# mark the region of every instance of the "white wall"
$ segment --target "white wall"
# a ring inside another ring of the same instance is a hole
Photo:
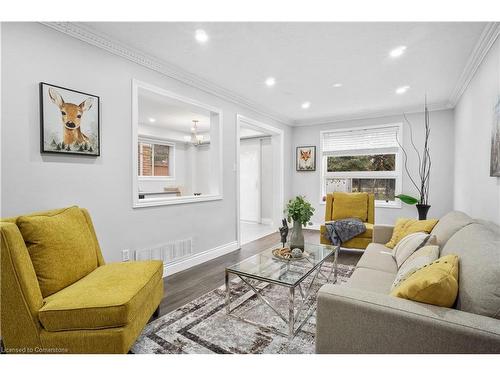
[[[430,191],[429,198],[431,206],[428,217],[439,217],[451,210],[453,206],[453,127],[453,110],[430,112],[431,130],[430,150],[432,159],[432,169],[430,181]],[[320,179],[321,166],[320,143],[320,131],[333,129],[386,124],[403,122],[402,115],[382,118],[346,121],[322,125],[298,127],[293,129],[293,160],[295,160],[295,147],[300,146],[316,145],[317,153],[317,167],[315,172],[296,172],[293,165],[292,177],[293,193],[297,195],[305,195],[315,208],[315,213],[312,219],[314,224],[324,223],[325,204],[320,203],[321,186]],[[393,224],[398,217],[417,217],[416,208],[412,206],[407,206],[403,204],[401,208],[388,208],[376,207],[375,223],[384,224]],[[413,135],[420,150],[423,137],[423,113],[407,115],[413,126]],[[408,128],[405,124],[403,135],[405,149],[409,151],[409,158],[408,165],[414,175],[417,171],[416,156],[411,150]],[[407,175],[403,173],[403,193],[417,195]]]
[[[455,108],[455,178],[454,205],[455,209],[463,211],[474,217],[490,220],[500,224],[500,177],[490,177],[490,161],[491,139],[493,120],[493,109],[500,97],[500,40],[497,40],[490,50]]]
[[[289,128],[273,120],[107,52],[36,23],[3,23],[2,28],[2,135],[1,143],[2,163],[2,217],[76,204],[90,210],[105,259],[109,261],[119,261],[121,249],[140,249],[178,239],[193,237],[194,252],[201,252],[236,241],[236,178],[235,173],[236,113],[285,129],[285,149],[291,149],[291,138]],[[141,80],[222,109],[223,113],[223,200],[179,205],[132,209],[131,126],[131,83],[133,78]],[[95,158],[61,155],[41,155],[39,149],[39,131],[38,84],[40,80],[100,96],[102,109],[101,114],[102,156]],[[291,160],[285,160],[285,200],[289,195]]]

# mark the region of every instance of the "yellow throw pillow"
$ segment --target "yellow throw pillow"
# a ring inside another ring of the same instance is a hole
[[[434,219],[424,220],[420,220],[408,218],[399,218],[396,222],[391,239],[385,246],[392,249],[396,246],[399,241],[408,235],[413,233],[420,232],[430,233],[436,224],[437,224],[438,220]]]
[[[424,303],[445,307],[452,307],[456,299],[458,292],[458,269],[459,265],[458,256],[451,254],[440,258],[430,264],[426,265],[407,276],[396,288],[391,291],[391,295],[397,297]]]
[[[48,214],[24,216],[19,217],[16,222],[25,242],[44,298],[72,284],[97,268],[97,254],[93,237],[85,217],[80,208],[74,206]]]
[[[349,218],[357,218],[364,222],[368,221],[367,220],[368,212],[368,193],[353,193],[333,192],[333,220],[337,220]]]

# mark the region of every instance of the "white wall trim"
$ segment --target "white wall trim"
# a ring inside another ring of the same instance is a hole
[[[167,264],[164,264],[164,268],[163,277],[169,276],[176,273],[180,272],[195,266],[211,260],[229,253],[235,251],[239,249],[237,241],[231,242],[208,250],[195,254],[189,258]]]
[[[395,116],[402,116],[402,114],[420,113],[424,111],[424,103],[418,106],[405,107],[397,108],[393,107],[389,109],[373,110],[361,111],[336,115],[313,119],[298,120],[293,122],[292,126],[297,127],[305,126],[324,125],[333,123],[350,121],[355,120],[372,119]],[[438,103],[428,103],[429,111],[434,111],[445,110],[453,108],[449,102],[440,102]]]
[[[455,88],[452,93],[449,100],[451,106],[455,107],[462,95],[465,91],[483,60],[500,34],[500,22],[491,22],[486,25],[471,54],[457,83]]]
[[[150,69],[186,84],[251,110],[252,111],[270,118],[274,120],[287,125],[291,125],[291,119],[284,116],[262,106],[234,92],[186,71],[181,68],[149,55],[124,44],[77,22],[41,22],[42,24],[67,35],[80,40]]]

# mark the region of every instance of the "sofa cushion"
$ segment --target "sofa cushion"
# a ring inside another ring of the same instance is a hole
[[[470,217],[464,213],[459,211],[452,211],[441,218],[434,228],[432,229],[431,234],[436,236],[437,244],[442,247],[443,247],[450,238],[459,230],[467,225],[471,224],[474,220]]]
[[[43,214],[17,217],[16,222],[27,246],[30,257],[44,298],[72,284],[97,268],[98,262],[96,244],[83,212],[75,206],[64,209],[51,211]]]
[[[459,261],[456,255],[450,254],[436,260],[430,264],[425,265],[414,272],[405,279],[395,288],[391,291],[391,295],[397,297],[411,300],[423,303],[446,307],[452,307],[457,297],[458,287],[458,275]]]
[[[459,279],[459,288],[456,309],[500,319],[500,231],[486,225],[478,223],[472,223],[457,231],[447,242],[441,252],[441,256],[453,253],[458,255],[460,260]]]
[[[386,244],[387,247],[392,248],[396,246],[399,241],[408,235],[413,233],[420,232],[430,233],[433,228],[437,224],[438,220],[434,219],[422,220],[401,218],[396,221],[391,240]]]
[[[124,326],[131,322],[147,301],[155,287],[162,281],[163,265],[162,261],[137,261],[135,262],[112,263],[101,266],[85,277],[68,287],[44,299],[44,305],[39,312],[39,320],[46,331],[58,331],[88,329],[98,329]]]
[[[393,257],[392,250],[388,248],[381,244],[375,243],[371,243],[366,249],[362,256],[358,262],[356,268],[365,268],[382,271],[394,274],[398,271],[397,265],[395,260]]]
[[[433,262],[439,258],[439,247],[436,245],[429,245],[417,250],[411,255],[405,261],[401,266],[398,271],[396,277],[392,286],[392,290],[399,285],[403,281],[410,276],[409,275],[425,265],[429,264]]]
[[[418,249],[424,245],[429,237],[428,233],[420,232],[416,232],[418,233],[413,233],[406,236],[398,242],[393,251],[393,255],[396,261],[398,269],[405,262],[407,258],[411,255]]]
[[[364,222],[368,221],[367,220],[368,214],[368,193],[353,193],[333,192],[333,220],[337,220],[349,218],[357,218]]]
[[[367,268],[356,268],[346,284],[349,287],[370,291],[378,293],[389,294],[393,282],[395,278],[395,273],[386,272]]]

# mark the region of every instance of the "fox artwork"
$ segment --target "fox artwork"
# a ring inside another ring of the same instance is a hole
[[[301,147],[297,147],[297,152],[296,171],[315,171],[316,167],[316,146],[303,146]]]
[[[40,84],[41,120],[41,152],[46,152],[87,155],[92,156],[96,156],[100,155],[99,116],[99,97],[68,89],[43,83]]]

